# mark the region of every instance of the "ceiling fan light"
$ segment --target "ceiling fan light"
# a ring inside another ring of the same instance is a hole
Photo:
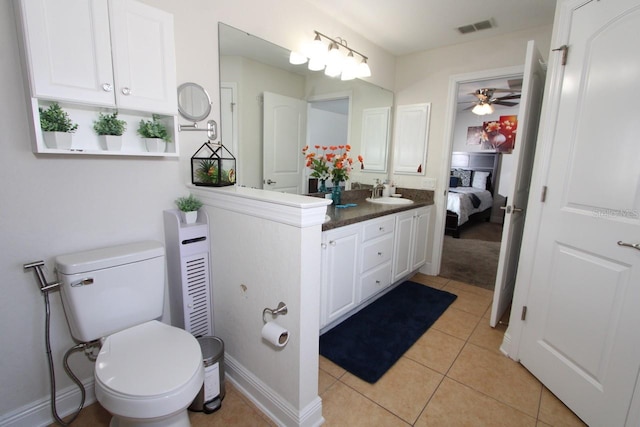
[[[495,110],[493,106],[489,104],[485,103],[480,103],[475,105],[471,111],[475,114],[478,115],[483,115],[492,114]]]

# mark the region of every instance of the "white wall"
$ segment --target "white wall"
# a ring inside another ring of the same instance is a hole
[[[162,210],[173,208],[173,199],[187,193],[184,183],[189,181],[189,158],[203,142],[202,135],[196,132],[180,134],[181,160],[49,155],[34,155],[31,150],[24,85],[24,74],[20,66],[17,38],[12,2],[3,0],[0,4],[0,53],[3,59],[0,65],[0,127],[2,131],[0,163],[0,199],[2,203],[0,210],[0,291],[0,384],[0,423],[21,412],[31,410],[39,402],[47,403],[49,392],[48,376],[44,346],[44,307],[33,274],[22,270],[23,263],[43,259],[47,262],[49,278],[54,279],[52,260],[58,254],[106,245],[144,239],[163,240]],[[331,34],[339,34],[368,55],[374,83],[387,87],[393,84],[393,57],[305,3],[294,0],[236,0],[232,2],[215,2],[207,0],[144,0],[149,4],[174,13],[178,84],[188,81],[198,82],[208,90],[213,100],[212,118],[219,122],[219,104],[217,38],[217,22],[222,21],[289,48],[312,37],[314,29]],[[60,368],[63,352],[73,345],[58,297],[52,294],[52,340],[60,390],[72,383]],[[77,355],[70,360],[81,379],[91,377],[93,366],[83,356]]]

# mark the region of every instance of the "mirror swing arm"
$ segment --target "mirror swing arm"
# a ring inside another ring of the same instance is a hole
[[[207,121],[207,128],[199,128],[197,123],[195,122],[192,124],[187,125],[185,124],[179,124],[178,129],[180,132],[185,131],[207,131],[207,138],[210,140],[216,140],[218,135],[217,130],[217,125],[216,121],[211,119]]]

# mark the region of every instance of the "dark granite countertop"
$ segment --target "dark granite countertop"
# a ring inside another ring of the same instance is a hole
[[[368,202],[364,200],[372,194],[370,189],[344,191],[342,194],[342,204],[354,203],[358,206],[343,208],[336,208],[332,205],[327,206],[327,214],[332,219],[322,225],[322,231],[325,231],[340,227],[375,218],[408,210],[430,205],[434,204],[434,192],[430,190],[425,190],[402,188],[397,188],[395,193],[402,194],[403,198],[411,199],[415,203],[407,205],[392,205],[376,204]],[[320,198],[324,195],[312,195]]]

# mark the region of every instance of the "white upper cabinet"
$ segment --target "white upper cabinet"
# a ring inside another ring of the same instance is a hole
[[[168,13],[136,1],[128,0],[110,0],[109,4],[113,66],[115,77],[115,86],[116,104],[121,108],[169,114],[177,114],[177,100],[173,16]]]
[[[394,158],[394,173],[423,175],[425,174],[430,104],[425,102],[424,104],[418,104],[398,106],[396,116],[394,138],[395,143]]]
[[[32,96],[36,98],[86,103],[107,106],[116,106],[113,91],[114,82],[111,55],[108,3],[104,0],[58,0],[54,2],[45,0],[23,0],[20,2],[22,23],[24,30],[25,52]]]
[[[172,15],[133,0],[21,0],[20,5],[25,45],[25,55],[29,72],[31,93],[34,98],[173,115],[177,113],[175,53]]]

